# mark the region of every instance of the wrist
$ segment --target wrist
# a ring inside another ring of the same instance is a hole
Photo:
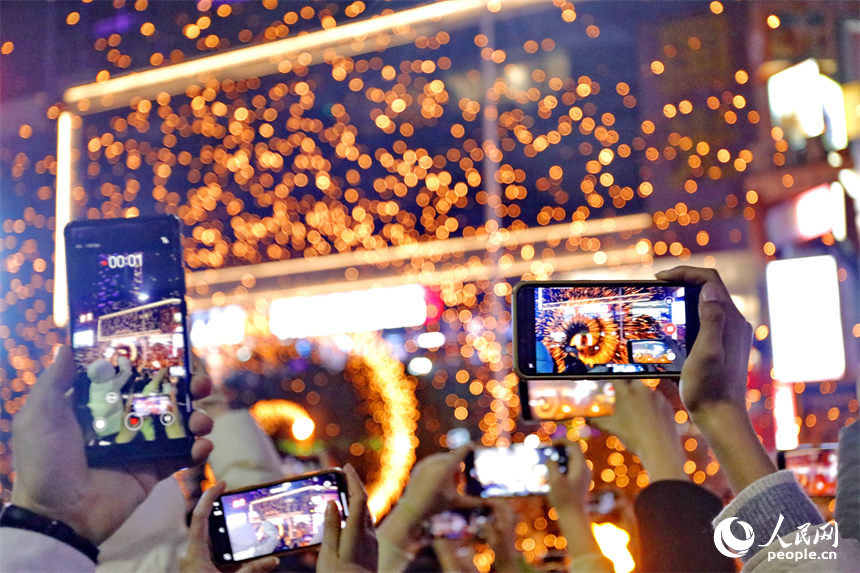
[[[749,424],[749,418],[745,404],[740,404],[727,400],[721,400],[707,403],[689,411],[690,418],[706,437],[710,434],[719,434],[721,430],[725,430],[727,424],[736,424],[740,421]]]
[[[86,524],[85,513],[59,509],[41,504],[32,500],[25,494],[18,492],[13,488],[13,492],[11,498],[11,504],[16,507],[26,510],[47,519],[61,522],[67,525],[78,535],[94,543],[98,545],[99,541],[96,536],[92,534]]]
[[[12,504],[0,511],[0,527],[6,527],[30,531],[53,538],[81,552],[96,564],[99,552],[93,541],[81,535],[67,523],[62,520],[34,511],[30,508]]]

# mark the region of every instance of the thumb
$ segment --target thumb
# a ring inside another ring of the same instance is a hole
[[[700,360],[704,359],[709,362],[721,361],[724,356],[723,332],[726,319],[724,305],[716,301],[702,299],[699,304],[699,331],[690,353]]]
[[[340,516],[337,504],[333,501],[329,501],[326,506],[323,535],[321,546],[321,553],[329,554],[333,557],[337,557],[339,552],[339,545],[341,529],[340,528]]]
[[[59,404],[65,404],[65,394],[73,385],[75,374],[72,351],[67,345],[57,347],[53,362],[39,377],[28,398],[27,403],[34,402],[31,408],[44,412],[54,408]]]
[[[277,557],[271,556],[252,561],[244,564],[236,573],[265,573],[272,570],[279,565],[280,561]]]

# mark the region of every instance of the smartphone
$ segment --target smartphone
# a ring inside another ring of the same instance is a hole
[[[549,490],[547,460],[557,461],[561,472],[566,474],[567,466],[567,454],[564,445],[553,445],[532,447],[519,443],[508,447],[496,448],[492,447],[478,448],[469,452],[465,459],[465,490],[467,494],[483,498],[506,497],[515,497],[546,494]]]
[[[186,323],[185,285],[179,219],[170,216],[74,221],[65,227],[71,341],[75,363],[74,402],[75,414],[84,434],[87,459],[93,465],[157,458],[181,458],[189,460],[194,438],[188,426],[192,408],[189,379],[189,348]]]
[[[325,470],[280,481],[224,493],[214,502],[209,521],[209,527],[213,558],[219,564],[229,564],[271,555],[281,555],[294,551],[318,546],[322,542],[326,504],[333,500],[338,506],[343,520],[348,512],[348,493],[345,475],[339,470]]]
[[[471,509],[459,509],[444,511],[434,515],[426,522],[425,526],[428,536],[434,539],[471,540],[483,538],[485,534],[485,528],[491,518],[490,509],[483,507]]]
[[[523,379],[549,378],[574,380],[604,378],[678,377],[698,331],[698,287],[679,283],[656,281],[539,281],[519,283],[514,290],[513,301],[514,325],[514,370]]]
[[[611,415],[615,408],[615,390],[612,380],[554,380],[538,379],[528,380],[520,379],[519,386],[523,419],[531,421],[557,421],[570,419],[576,417],[594,417]]]
[[[828,443],[817,446],[803,445],[794,450],[778,451],[778,468],[791,470],[806,493],[811,496],[835,496],[838,467],[838,443]]]

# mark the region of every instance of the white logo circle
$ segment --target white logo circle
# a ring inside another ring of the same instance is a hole
[[[732,517],[719,522],[714,531],[714,542],[716,547],[721,554],[731,558],[737,558],[746,554],[753,544],[755,538],[752,526],[746,522],[738,520],[737,522],[743,530],[744,534],[744,539],[739,539],[732,534],[730,526],[738,518]]]

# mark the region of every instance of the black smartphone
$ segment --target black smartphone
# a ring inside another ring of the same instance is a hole
[[[560,380],[540,379],[526,380],[520,378],[519,387],[523,419],[531,421],[557,421],[566,420],[576,417],[594,417],[611,415],[615,408],[615,391],[613,382],[609,380]]]
[[[533,447],[520,443],[505,447],[481,447],[470,451],[465,458],[465,490],[467,494],[484,498],[503,497],[515,497],[546,494],[549,490],[547,461],[551,460],[557,462],[562,473],[567,473],[567,454],[564,445],[552,445]]]
[[[485,535],[485,529],[491,517],[491,511],[485,507],[480,507],[469,509],[458,509],[448,510],[434,515],[424,524],[428,537],[435,539],[468,540],[482,539]]]
[[[788,469],[792,471],[801,486],[809,496],[836,496],[836,490],[838,467],[838,443],[828,443],[815,446],[804,444],[793,450],[781,450],[777,452],[777,460],[779,469]]]
[[[348,493],[345,475],[339,470],[332,469],[224,493],[214,502],[209,521],[209,527],[213,558],[219,564],[229,564],[272,555],[280,555],[317,546],[322,542],[326,504],[332,500],[338,505],[343,520],[348,512]]]
[[[513,301],[514,325],[514,369],[522,379],[544,378],[566,379],[678,377],[698,331],[698,287],[680,283],[656,281],[539,281],[519,283],[514,290]]]
[[[141,459],[180,458],[189,460],[194,439],[188,425],[192,409],[189,379],[189,348],[186,322],[185,285],[179,220],[171,215],[122,219],[76,221],[66,225],[65,232],[71,340],[75,364],[74,404],[76,417],[84,433],[87,459],[93,466]]]

